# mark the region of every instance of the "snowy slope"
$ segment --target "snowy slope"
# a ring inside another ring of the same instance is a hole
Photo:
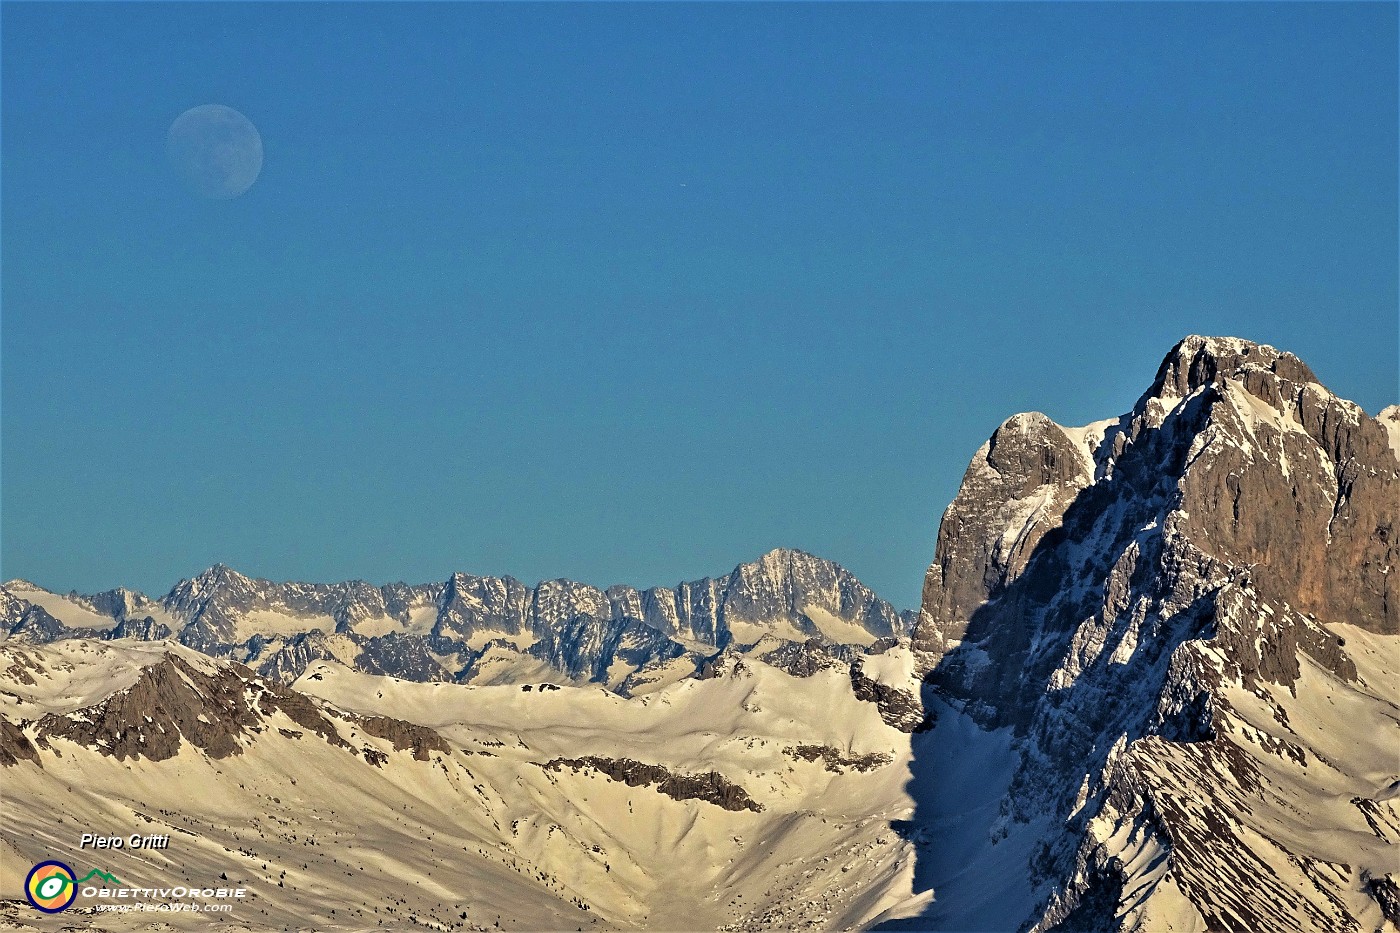
[[[750,658],[706,680],[687,679],[630,701],[600,687],[466,686],[367,675],[330,661],[313,664],[291,690],[170,643],[119,645],[77,640],[42,646],[6,646],[5,692],[26,699],[3,710],[24,736],[4,746],[21,754],[1,770],[6,796],[26,803],[6,810],[0,896],[14,899],[29,863],[57,856],[85,872],[95,856],[75,849],[77,826],[174,834],[169,853],[103,852],[100,866],[132,884],[178,879],[201,884],[225,874],[254,893],[236,912],[231,928],[349,930],[385,923],[396,928],[513,928],[749,929],[860,926],[902,904],[911,912],[925,902],[912,892],[913,844],[890,828],[913,811],[908,793],[909,734],[886,725],[876,704],[856,698],[848,675],[836,668],[797,678]],[[657,781],[621,782],[598,768],[558,761],[630,762],[686,781],[715,772],[747,794],[752,806],[731,808],[703,797],[675,797]],[[157,735],[127,701],[154,681],[173,712],[161,735],[182,737],[156,761],[142,755]],[[96,929],[141,929],[119,915],[86,916]],[[203,718],[226,725],[228,735],[197,733]],[[906,648],[886,668],[913,670]],[[200,925],[176,916],[175,927]]]

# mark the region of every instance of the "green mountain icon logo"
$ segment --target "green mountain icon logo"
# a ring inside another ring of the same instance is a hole
[[[85,876],[76,882],[78,884],[83,884],[93,877],[97,877],[113,885],[121,885],[121,882],[114,876],[109,873],[97,869],[93,869]]]

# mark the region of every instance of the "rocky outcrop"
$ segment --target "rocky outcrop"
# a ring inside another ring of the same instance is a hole
[[[319,631],[297,634],[291,638],[271,639],[256,635],[248,641],[246,654],[252,659],[260,676],[286,683],[290,683],[316,661],[335,659],[326,634]]]
[[[872,771],[889,764],[892,760],[891,755],[884,753],[871,753],[864,755],[844,755],[837,749],[830,746],[806,745],[799,745],[794,747],[784,749],[784,753],[795,759],[812,762],[820,760],[827,771],[838,774],[850,771],[863,772]]]
[[[915,691],[877,681],[865,673],[863,658],[882,653],[892,647],[888,640],[878,641],[864,649],[849,645],[826,645],[815,640],[799,643],[767,636],[752,646],[745,647],[733,646],[701,662],[695,676],[701,679],[749,675],[748,659],[756,660],[796,677],[810,677],[825,671],[837,671],[849,679],[852,691],[856,699],[874,704],[885,724],[905,733],[924,732],[933,726],[934,718]]]
[[[110,632],[106,633],[101,637],[109,640],[131,638],[146,641],[157,641],[171,638],[173,633],[168,625],[156,621],[153,617],[148,615],[140,619],[128,617],[123,617]]]
[[[388,717],[376,716],[359,718],[355,720],[366,733],[390,741],[396,751],[410,750],[414,758],[421,761],[429,760],[429,751],[436,751],[443,754],[450,754],[451,750],[445,740],[435,731],[427,727]]]
[[[883,721],[894,728],[907,733],[925,732],[934,725],[934,715],[925,708],[920,698],[912,692],[877,681],[866,675],[859,661],[855,661],[850,664],[849,672],[852,689],[856,698],[876,705]]]
[[[1400,887],[1389,875],[1385,876],[1366,878],[1365,885],[1367,890],[1380,906],[1384,917],[1392,924],[1400,926]]]
[[[656,791],[677,800],[699,799],[727,810],[762,812],[762,805],[753,800],[742,787],[729,781],[716,771],[693,775],[674,773],[662,766],[647,764],[624,758],[585,757],[577,759],[555,758],[540,766],[547,770],[558,771],[566,767],[574,771],[591,771],[632,787],[654,786]]]
[[[830,645],[814,638],[801,642],[797,642],[766,636],[745,653],[764,663],[797,677],[809,677],[820,671],[847,668],[861,654],[858,646],[842,645]]]
[[[31,726],[35,744],[41,748],[50,747],[56,739],[72,742],[119,760],[138,759],[160,761],[175,757],[186,743],[214,760],[240,754],[283,715],[301,729],[277,728],[284,734],[299,737],[308,733],[336,747],[354,751],[337,724],[358,726],[366,734],[389,740],[397,750],[410,749],[415,757],[426,761],[428,751],[449,752],[447,744],[431,729],[384,717],[358,718],[330,711],[314,700],[277,682],[260,679],[241,664],[195,660],[170,651],[141,670],[132,686],[116,691],[95,704],[67,713],[45,715]],[[11,757],[38,759],[27,752],[24,728],[6,723],[3,746]]]
[[[12,766],[21,761],[29,761],[39,764],[40,760],[38,750],[29,739],[21,728],[0,716],[0,767]]]
[[[281,713],[294,722],[336,747],[351,749],[351,745],[342,738],[336,724],[337,719],[345,720],[349,717],[328,713],[318,703],[307,696],[275,682],[257,681],[250,684],[250,692],[257,697],[256,703],[258,712],[265,718]],[[241,673],[247,670],[241,667],[234,667]]]
[[[170,649],[157,656],[137,655],[134,683],[70,712],[51,712],[33,721],[12,722],[0,717],[0,766],[29,761],[42,766],[42,751],[61,752],[60,742],[73,743],[117,760],[167,761],[189,746],[213,760],[242,754],[270,731],[290,739],[323,742],[383,767],[387,753],[369,743],[358,747],[346,740],[359,734],[387,741],[395,751],[409,751],[416,760],[428,761],[432,752],[450,756],[454,750],[434,729],[386,716],[362,716],[346,713],[280,683],[260,678],[241,664],[204,658],[182,649]],[[10,651],[6,677],[19,684],[37,684],[37,680],[65,670],[64,662],[50,658],[43,664],[30,651]]]
[[[419,682],[443,682],[452,680],[452,675],[438,660],[433,649],[434,643],[426,637],[412,634],[391,633],[358,640],[359,651],[354,660],[353,667],[366,673],[398,677]]]

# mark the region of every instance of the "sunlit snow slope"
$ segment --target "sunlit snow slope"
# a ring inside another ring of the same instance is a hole
[[[48,646],[0,646],[4,720],[11,724],[0,752],[5,800],[0,896],[15,900],[29,864],[56,856],[83,872],[99,866],[129,883],[210,883],[224,875],[252,892],[226,922],[231,928],[321,930],[386,927],[559,929],[576,927],[682,929],[857,926],[903,902],[912,913],[912,847],[890,827],[913,810],[906,789],[909,735],[884,723],[878,703],[857,699],[849,672],[837,666],[797,678],[751,658],[728,657],[709,679],[687,679],[641,698],[624,699],[601,687],[473,686],[417,683],[366,675],[326,661],[315,665],[290,689],[176,645],[72,640]],[[171,833],[167,852],[79,852],[77,835],[89,827],[112,834]],[[141,918],[74,913],[91,906],[81,902],[61,918],[113,929],[143,929]],[[871,680],[909,678],[908,649],[880,655]],[[12,904],[7,917],[40,928],[59,926]],[[193,928],[209,921],[175,915],[169,922]]]

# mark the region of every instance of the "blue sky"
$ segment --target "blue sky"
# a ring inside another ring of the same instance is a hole
[[[3,285],[3,570],[60,590],[130,585],[156,592],[218,560],[271,579],[435,580],[457,571],[656,585],[721,572],[774,546],[796,546],[842,562],[897,605],[914,606],[939,520],[973,451],[1007,415],[1032,408],[1074,425],[1126,411],[1177,338],[1192,332],[1240,335],[1297,351],[1330,387],[1374,411],[1397,400],[1397,33],[1395,4],[289,5],[271,4],[6,4],[3,8]],[[210,102],[238,108],[260,128],[266,160],[258,183],[234,201],[199,200],[182,187],[165,158],[165,130],[185,109]]]

